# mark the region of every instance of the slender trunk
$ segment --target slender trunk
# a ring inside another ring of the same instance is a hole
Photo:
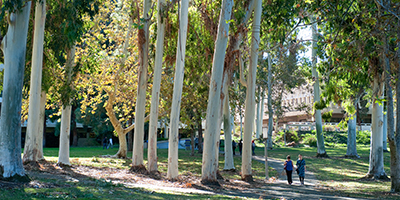
[[[372,111],[371,139],[370,152],[369,170],[367,176],[368,177],[372,177],[375,179],[380,179],[386,177],[386,174],[384,170],[383,150],[382,146],[383,142],[382,133],[383,129],[382,124],[383,126],[383,106],[376,102],[376,97],[383,97],[384,83],[382,79],[381,81],[381,77],[378,73],[374,75],[373,84],[373,88]]]
[[[198,123],[197,121],[198,127],[198,152],[199,154],[203,153],[203,135],[202,120],[200,116],[198,118]]]
[[[265,153],[264,151],[265,165],[265,178],[268,179],[269,179],[269,171],[268,166],[269,168],[268,161],[268,152],[267,141],[266,139],[264,143],[265,147],[264,149]]]
[[[313,37],[312,46],[312,75],[314,83],[314,103],[320,101],[320,96],[319,79],[317,69],[316,71],[317,65],[317,43],[318,39],[317,26],[315,22],[312,26],[312,39]],[[314,114],[315,119],[317,136],[317,157],[326,157],[327,155],[324,144],[324,138],[322,130],[322,121],[321,110],[315,110],[315,116]]]
[[[220,115],[221,101],[225,98],[221,94],[222,82],[224,66],[224,59],[228,40],[229,30],[229,22],[231,15],[233,4],[233,0],[223,0],[222,3],[219,21],[217,37],[215,44],[211,77],[210,84],[210,88],[207,108],[204,147],[203,155],[202,176],[202,183],[211,182],[217,182],[218,160],[218,156],[215,155],[218,150],[220,140],[216,141],[220,134]]]
[[[387,147],[387,137],[388,127],[389,129],[388,124],[388,120],[387,122],[388,118],[387,120],[388,115],[384,113],[386,113],[389,111],[385,110],[387,111],[384,111],[383,120],[383,150],[384,152],[388,152]]]
[[[262,87],[258,86],[258,91],[259,95],[258,102],[256,105],[256,138],[260,138],[260,124],[261,122],[260,115],[261,95],[261,88]]]
[[[359,158],[360,157],[357,153],[356,142],[356,123],[357,121],[356,114],[355,114],[351,116],[348,122],[348,133],[347,146],[347,150],[346,157],[355,157]]]
[[[126,134],[122,133],[124,132],[117,131],[119,143],[119,148],[118,152],[114,155],[114,157],[121,158],[127,158],[127,152],[128,148],[127,145]]]
[[[171,113],[170,126],[171,126],[169,139],[168,160],[168,166],[167,177],[170,179],[175,179],[178,175],[178,144],[179,140],[178,138],[179,126],[180,108],[182,92],[184,73],[185,58],[186,42],[187,35],[188,17],[188,8],[189,4],[188,0],[181,1],[181,6],[179,20],[179,31],[177,48],[176,65],[174,82],[173,97],[171,109]]]
[[[70,137],[71,123],[71,113],[72,105],[71,107],[70,102],[69,100],[69,105],[63,105],[61,121],[60,134],[60,139],[59,158],[58,163],[68,165],[70,165],[69,158]],[[71,80],[72,70],[74,62],[75,56],[75,46],[71,47],[71,48],[67,54],[66,70],[67,76],[67,85],[71,86]]]
[[[27,35],[31,2],[25,2],[25,6],[15,13],[9,13],[10,17],[9,16],[10,21],[6,35],[3,39],[1,45],[4,56],[4,67],[2,103],[0,123],[0,139],[1,143],[0,148],[0,179],[5,180],[3,179],[9,180],[18,179],[27,181],[29,179],[25,173],[22,163],[21,156],[21,115],[22,93],[24,73]]]
[[[151,5],[151,0],[144,0],[143,5],[143,15],[144,21],[143,28],[139,29],[138,33],[139,37],[138,41],[139,43],[139,69],[138,76],[137,99],[135,109],[135,115],[134,142],[132,160],[132,167],[138,167],[143,166],[143,161],[144,129],[144,125],[146,96],[147,82],[148,77],[147,73],[148,63],[149,36],[149,32],[150,20],[149,12]]]
[[[390,150],[391,160],[390,164],[391,174],[391,191],[394,192],[400,192],[400,112],[396,112],[396,132],[394,132],[388,133],[388,139]],[[396,106],[399,110],[400,106],[400,100],[399,102],[400,96],[400,67],[399,68],[398,66],[396,73],[397,71],[396,88]],[[400,66],[400,41],[398,41],[397,44],[397,58],[396,56],[397,64]],[[400,38],[400,29],[397,29],[397,38]],[[398,23],[398,27],[400,27],[400,20]]]
[[[223,116],[224,128],[225,148],[224,152],[225,154],[225,159],[224,170],[228,170],[235,169],[234,164],[233,156],[235,152],[233,152],[232,135],[232,129],[230,120],[231,118],[229,104],[229,92],[228,94],[229,87],[229,83],[227,73],[225,73],[224,83],[223,92],[224,96],[223,109]]]
[[[193,125],[191,125],[191,135],[190,133],[191,139],[191,151],[190,155],[193,156],[194,156],[195,144],[194,145],[195,140],[194,142],[195,134],[195,130]]]
[[[78,107],[73,105],[72,107],[71,114],[71,121],[73,126],[72,127],[72,136],[73,134],[72,142],[72,146],[77,147],[78,145],[78,138],[79,138],[78,136],[77,125],[75,111],[77,108]]]
[[[127,150],[129,151],[132,151],[133,149],[133,129],[131,132],[130,130],[127,134],[127,141],[128,139],[127,144],[128,142],[127,146]],[[131,118],[128,121],[130,126],[133,122],[133,119]]]
[[[255,9],[254,13],[252,33],[251,50],[251,54],[249,66],[248,71],[246,96],[245,109],[245,122],[243,144],[242,155],[242,179],[248,181],[252,181],[252,175],[251,162],[252,158],[251,143],[252,138],[255,107],[255,86],[257,66],[258,56],[258,52],[260,37],[260,26],[262,7],[262,1],[258,0],[255,4]]]
[[[272,105],[272,67],[271,54],[269,51],[268,56],[268,97],[268,116],[269,114],[268,123],[268,129],[267,148],[272,149],[273,147],[272,139],[273,127],[273,115],[274,113]]]
[[[263,129],[263,124],[264,114],[264,110],[265,94],[265,90],[266,89],[262,88],[261,97],[261,102],[260,115],[260,119],[261,121],[259,125],[260,127],[259,126],[260,132],[260,138],[264,136]]]
[[[38,161],[44,159],[43,154],[43,144],[42,119],[40,115],[42,111],[41,108],[41,88],[42,74],[43,52],[44,31],[46,14],[46,1],[44,0],[41,2],[37,2],[35,9],[35,15],[34,36],[33,43],[32,64],[30,86],[29,109],[28,122],[27,126],[25,144],[24,151],[23,162]]]
[[[165,4],[165,0],[158,0],[157,5],[158,14],[157,19],[157,38],[156,49],[155,64],[153,84],[151,102],[150,116],[149,131],[148,156],[148,172],[157,172],[157,132],[158,118],[159,102],[159,98],[161,79],[162,67],[163,49],[164,43],[165,23],[165,19],[162,19],[162,14],[164,11]]]

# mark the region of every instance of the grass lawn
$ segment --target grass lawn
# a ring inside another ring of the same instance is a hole
[[[283,162],[287,155],[291,155],[294,160],[300,152],[303,156],[307,163],[307,170],[312,171],[321,182],[321,189],[326,189],[332,192],[336,192],[345,196],[375,198],[396,199],[400,198],[398,195],[387,195],[390,188],[390,182],[381,182],[363,181],[359,180],[368,172],[369,150],[369,146],[359,146],[357,150],[361,158],[359,159],[350,159],[344,158],[346,151],[345,147],[326,148],[327,152],[330,158],[316,158],[316,148],[277,148],[268,151],[269,158],[279,159]],[[124,187],[123,185],[103,179],[103,175],[99,174],[98,178],[90,178],[86,182],[70,180],[52,179],[44,178],[33,181],[33,185],[37,181],[38,187],[0,187],[0,199],[53,199],[57,198],[72,199],[184,199],[231,199],[227,196],[223,196],[173,193],[167,192]],[[130,169],[131,159],[116,159],[99,157],[102,155],[114,155],[118,150],[117,148],[104,150],[100,147],[74,147],[70,149],[70,162],[75,166],[88,166],[100,168],[109,168],[113,170],[126,169]],[[190,156],[190,151],[183,150],[179,150],[179,171],[181,175],[201,177],[201,154],[195,153],[195,156]],[[219,167],[223,177],[229,179],[240,179],[239,173],[241,169],[241,156],[234,156],[234,162],[237,173],[223,172],[224,156],[220,153],[219,162]],[[158,152],[159,169],[160,173],[165,175],[167,172],[167,165],[168,149],[159,149]],[[256,161],[252,161],[253,174],[253,178],[257,180],[265,180],[265,175],[264,164]],[[44,153],[46,160],[50,162],[57,162],[58,148],[45,148]],[[389,161],[390,153],[385,153],[385,171],[390,176]],[[264,155],[264,148],[260,146],[256,148],[256,155]],[[277,172],[270,167],[269,172],[269,176],[277,176]],[[147,159],[147,151],[145,148],[144,153],[145,164]],[[41,187],[40,183],[47,183],[47,187]],[[132,157],[132,152],[128,152],[128,156]]]

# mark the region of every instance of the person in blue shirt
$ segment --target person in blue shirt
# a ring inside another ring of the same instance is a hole
[[[305,176],[306,166],[305,159],[304,161],[301,154],[299,154],[298,157],[299,157],[296,163],[297,168],[297,172],[300,180],[301,185],[304,185],[304,180]]]
[[[293,182],[292,179],[293,165],[293,161],[292,163],[291,158],[289,154],[287,157],[287,159],[284,164],[284,168],[286,171],[288,183],[290,186]]]

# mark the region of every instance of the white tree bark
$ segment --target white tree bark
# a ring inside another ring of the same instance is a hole
[[[248,71],[246,96],[245,111],[245,117],[244,134],[242,154],[242,179],[247,180],[252,180],[252,174],[251,163],[252,157],[251,144],[253,129],[253,125],[255,113],[255,86],[257,66],[259,48],[260,34],[260,26],[262,7],[262,1],[258,0],[255,4],[255,9],[254,13],[252,33],[251,50],[251,54],[249,66]]]
[[[355,114],[351,116],[348,122],[348,132],[347,147],[347,151],[346,156],[359,158],[359,155],[357,154],[356,141],[356,114]]]
[[[312,26],[312,57],[312,75],[314,83],[314,103],[320,101],[320,93],[319,80],[318,73],[316,69],[317,65],[317,43],[318,39],[317,30],[317,25],[315,22]],[[315,114],[314,114],[316,126],[317,138],[317,155],[322,156],[326,156],[326,152],[324,144],[324,138],[322,130],[322,121],[321,110],[315,110]]]
[[[39,127],[38,132],[43,134],[42,137],[42,147],[40,147],[43,153],[43,148],[45,145],[46,144],[45,137],[46,131],[45,133],[44,127],[46,122],[45,121],[46,117],[45,116],[45,107],[47,99],[45,90],[44,92],[43,90],[41,93],[40,105],[40,109],[39,122],[40,123]]]
[[[157,19],[157,40],[156,47],[155,64],[153,84],[152,92],[150,113],[149,132],[148,155],[148,171],[153,172],[157,172],[157,130],[158,118],[159,102],[159,98],[161,79],[162,68],[163,48],[164,44],[165,24],[165,19],[163,20],[161,15],[164,10],[165,4],[165,0],[158,0],[157,5],[158,14]]]
[[[181,0],[181,6],[179,20],[180,20],[179,27],[179,31],[177,48],[176,65],[174,81],[173,99],[171,108],[170,131],[169,139],[168,160],[168,165],[167,178],[171,179],[175,179],[178,175],[178,144],[179,140],[178,136],[179,128],[180,106],[181,102],[182,92],[184,73],[185,57],[186,43],[187,34],[188,18],[188,8],[189,0]]]
[[[224,129],[225,147],[224,151],[225,155],[225,159],[224,170],[228,170],[235,169],[234,164],[233,156],[232,141],[232,128],[230,119],[231,119],[229,104],[229,92],[228,94],[229,88],[228,73],[225,73],[224,78],[224,83],[223,92],[224,96],[223,109],[223,115]]]
[[[25,5],[21,10],[14,13],[9,13],[10,17],[9,16],[10,21],[6,35],[1,44],[4,56],[4,70],[2,104],[0,123],[0,179],[11,179],[19,177],[26,177],[21,158],[21,115],[22,93],[25,64],[26,45],[31,1],[25,3]]]
[[[265,94],[265,90],[266,89],[262,88],[261,93],[261,97],[260,112],[260,122],[259,126],[260,134],[260,138],[263,137],[263,126],[264,112],[264,108]]]
[[[29,108],[25,144],[24,151],[23,162],[38,161],[44,159],[43,154],[43,121],[41,121],[40,115],[42,111],[40,106],[41,100],[41,90],[42,74],[43,52],[44,30],[45,26],[46,10],[46,0],[41,1],[36,3],[35,13],[34,36],[33,43],[32,64],[30,86]]]
[[[233,4],[233,0],[223,0],[222,3],[219,21],[217,37],[215,44],[212,69],[212,74],[210,82],[210,88],[208,100],[204,141],[203,161],[202,170],[202,181],[207,182],[215,182],[217,177],[218,165],[218,161],[215,154],[219,147],[219,140],[216,142],[217,134],[219,138],[220,130],[220,124],[219,124],[221,101],[223,100],[221,96],[221,90],[223,74],[224,62],[229,32],[229,22],[231,15]]]
[[[383,106],[376,102],[376,97],[383,97],[384,86],[384,82],[379,74],[374,75],[372,90],[373,88],[372,111],[372,117],[371,134],[370,157],[368,176],[380,179],[379,178],[386,176],[384,169],[383,150],[382,143],[383,145]]]
[[[149,34],[150,18],[149,13],[151,5],[151,0],[144,0],[143,5],[143,13],[144,22],[143,29],[139,29],[139,65],[138,79],[137,95],[137,99],[135,109],[135,120],[134,137],[134,141],[132,161],[132,167],[143,166],[143,158],[144,130],[144,126],[146,95],[147,83],[148,75],[147,77],[148,60],[149,38]],[[146,41],[140,41],[144,39]]]
[[[70,105],[63,105],[61,120],[60,133],[60,141],[59,154],[59,158],[58,163],[68,165],[70,165],[69,158],[70,137],[70,133],[71,127],[70,129],[71,119],[71,110],[72,106]],[[74,62],[75,56],[75,46],[73,46],[70,50],[67,55],[66,69],[67,77],[67,82],[70,83],[71,81],[72,70]]]

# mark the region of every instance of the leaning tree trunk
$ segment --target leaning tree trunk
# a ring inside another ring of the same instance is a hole
[[[31,1],[25,3],[25,5],[21,10],[14,13],[9,13],[10,17],[7,33],[1,44],[4,56],[3,94],[2,95],[3,100],[2,105],[0,123],[0,139],[1,143],[0,148],[0,180],[10,180],[29,181],[22,165],[21,154],[21,115],[22,93],[24,74],[27,36]]]
[[[260,127],[259,126],[260,134],[260,138],[264,136],[263,133],[263,126],[264,112],[264,108],[265,94],[265,90],[266,89],[262,88],[261,93],[261,100],[260,115],[260,121],[261,121],[259,125]]]
[[[383,149],[382,145],[383,143],[382,133],[383,129],[382,125],[383,123],[383,106],[376,102],[376,97],[382,97],[384,88],[384,82],[381,78],[380,73],[374,74],[372,89],[373,87],[372,110],[372,114],[371,137],[370,154],[369,169],[367,177],[375,179],[379,179],[386,178],[386,174],[384,170]]]
[[[38,161],[44,159],[43,154],[43,124],[41,120],[40,114],[42,113],[41,106],[41,90],[42,74],[43,52],[44,30],[45,26],[46,10],[46,0],[36,3],[35,14],[34,36],[33,43],[32,64],[30,86],[29,108],[24,151],[23,162]]]
[[[219,127],[220,129],[220,110],[223,97],[221,97],[221,90],[224,66],[224,59],[228,40],[229,30],[229,22],[233,5],[233,0],[223,0],[222,3],[220,14],[218,29],[214,52],[211,78],[210,83],[210,88],[207,108],[206,121],[203,156],[202,175],[202,183],[217,183],[218,161],[215,154],[219,149],[219,141],[216,141],[217,135],[219,136],[220,132]]]
[[[156,48],[155,65],[153,83],[151,102],[150,115],[149,131],[148,154],[148,172],[157,172],[157,130],[158,120],[159,102],[159,98],[161,79],[162,68],[163,48],[164,44],[165,24],[165,19],[162,19],[162,13],[164,12],[165,4],[165,0],[158,0],[157,7],[158,12],[157,19],[157,39]]]
[[[147,73],[148,64],[149,34],[150,19],[149,12],[151,5],[151,0],[144,0],[143,7],[143,15],[144,21],[143,28],[139,28],[138,34],[139,50],[139,69],[138,76],[137,99],[135,109],[135,115],[134,142],[132,160],[132,169],[136,168],[140,168],[144,167],[143,162],[144,122],[145,114],[146,93],[148,76]]]
[[[229,74],[225,73],[224,80],[223,95],[224,93],[223,112],[224,132],[225,143],[225,147],[224,151],[225,155],[225,159],[224,170],[230,170],[235,169],[234,164],[233,154],[234,154],[232,147],[232,130],[231,123],[230,119],[231,119],[229,104],[229,84],[228,75]]]
[[[314,103],[320,101],[320,96],[319,79],[317,69],[316,71],[317,65],[317,42],[318,40],[317,25],[315,22],[312,26],[312,39],[313,37],[312,46],[312,75],[314,83]],[[321,110],[316,109],[314,117],[315,117],[316,128],[317,136],[317,157],[327,157],[327,155],[324,144],[324,138],[322,130],[322,121]]]
[[[268,131],[267,136],[268,134],[267,143],[267,147],[268,149],[272,149],[273,147],[272,139],[273,127],[273,115],[274,113],[272,105],[272,69],[271,52],[269,52],[268,55],[268,96],[268,116],[269,114],[268,123]]]
[[[260,26],[262,7],[262,1],[258,0],[255,4],[255,8],[253,22],[252,34],[250,63],[249,64],[247,82],[246,98],[245,109],[245,120],[243,144],[242,155],[242,179],[249,181],[253,181],[252,175],[251,162],[252,158],[251,143],[252,138],[255,107],[255,86],[257,66],[259,48],[260,34]]]
[[[61,121],[60,132],[60,141],[59,154],[59,158],[58,163],[61,164],[70,165],[69,158],[70,137],[71,123],[71,111],[72,107],[70,104],[71,100],[70,100],[68,105],[63,105]],[[73,46],[69,51],[67,55],[66,71],[67,75],[67,85],[69,85],[70,87],[72,71],[75,55],[75,46]]]
[[[179,27],[178,41],[177,48],[176,65],[174,83],[173,93],[173,97],[171,109],[170,130],[169,142],[168,155],[168,165],[167,178],[171,179],[175,179],[178,175],[178,149],[179,137],[178,139],[179,126],[180,108],[182,92],[184,73],[185,56],[186,44],[187,33],[188,19],[188,8],[189,4],[188,0],[182,0],[181,3],[181,7],[179,19],[180,20]]]

